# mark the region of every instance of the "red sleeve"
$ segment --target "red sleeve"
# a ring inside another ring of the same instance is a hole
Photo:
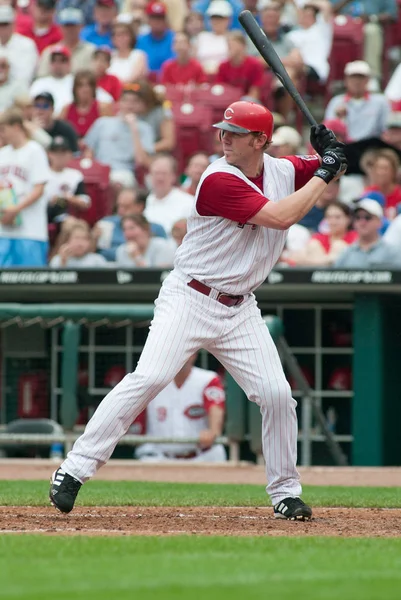
[[[305,155],[303,156],[287,156],[283,158],[289,161],[294,165],[295,173],[295,190],[302,188],[312,177],[314,173],[321,163],[319,155]]]
[[[113,76],[113,82],[112,88],[110,92],[114,100],[117,101],[119,100],[123,89],[123,84],[117,77]]]
[[[227,65],[227,61],[224,61],[219,65],[217,73],[214,80],[214,83],[219,84],[229,83],[227,76],[227,71],[226,67]]]
[[[203,392],[203,403],[206,411],[208,412],[212,406],[218,406],[223,409],[225,408],[225,391],[222,382],[218,376],[217,376],[211,380],[205,388]]]
[[[244,181],[238,177],[229,173],[217,172],[207,176],[201,185],[198,195],[196,207],[198,213],[202,216],[219,216],[236,222],[245,223],[249,221],[268,201],[266,197],[252,188]]]

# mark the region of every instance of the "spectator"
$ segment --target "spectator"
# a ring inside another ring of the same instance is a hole
[[[185,18],[188,12],[188,4],[186,0],[165,0],[165,2],[167,13],[167,19],[169,23],[171,28],[174,32],[178,32],[183,30]]]
[[[0,111],[3,111],[12,106],[16,98],[27,93],[27,88],[25,83],[18,78],[12,78],[10,72],[11,66],[8,52],[0,48]]]
[[[220,63],[228,59],[229,55],[228,42],[227,35],[233,12],[233,10],[228,0],[212,0],[206,12],[206,14],[210,17],[211,31],[203,31],[198,35],[195,46],[195,55],[203,67],[206,73],[212,75],[216,74]]]
[[[316,232],[320,231],[320,226],[324,219],[325,209],[331,204],[339,199],[339,194],[340,184],[338,180],[333,180],[328,184],[323,193],[315,205],[299,223],[312,232]]]
[[[92,71],[88,70],[83,70],[77,72],[74,78],[73,89],[73,102],[63,108],[60,114],[61,119],[69,122],[74,128],[79,138],[84,137],[90,128],[98,118],[106,116],[111,116],[113,112],[111,103],[101,103],[96,100],[96,78]]]
[[[66,218],[69,208],[76,208],[83,211],[87,210],[90,206],[91,202],[90,198],[85,192],[85,187],[82,173],[76,169],[69,168],[68,165],[70,163],[72,156],[68,141],[64,138],[60,136],[53,139],[48,151],[48,155],[50,166],[49,178],[45,186],[44,195],[47,204],[48,220],[49,223],[60,223]]]
[[[199,13],[205,18],[205,24],[204,28],[209,32],[212,28],[210,14],[208,11],[213,0],[196,0],[192,4],[192,11]],[[246,2],[239,0],[227,0],[232,12],[232,15],[230,19],[230,29],[242,30],[241,24],[239,22],[238,17],[240,13],[245,7]]]
[[[60,21],[60,16],[62,11],[66,9],[71,9],[71,8],[80,10],[83,14],[83,24],[93,24],[94,12],[96,0],[57,0],[57,20]]]
[[[71,71],[74,75],[78,70],[90,69],[95,45],[81,40],[80,36],[84,20],[84,13],[78,8],[65,8],[59,12],[58,18],[62,33],[62,40],[59,42],[70,51],[71,57]],[[52,45],[43,51],[41,55],[37,75],[39,77],[44,77],[50,75],[51,69],[50,65],[52,50]]]
[[[135,182],[133,170],[138,167],[149,165],[149,155],[154,152],[154,141],[152,127],[136,117],[135,112],[136,102],[134,94],[129,90],[125,89],[120,99],[119,112],[116,116],[99,118],[89,130],[83,141],[91,151],[96,160],[111,167],[111,181],[118,185],[125,186],[133,186]]]
[[[400,166],[400,160],[396,152],[390,149],[383,149],[376,152],[369,176],[370,182],[364,192],[379,191],[385,196],[385,216],[391,220],[395,217],[397,205],[401,204],[401,186],[397,183],[397,179]]]
[[[13,107],[20,111],[23,117],[24,123],[24,127],[29,137],[40,144],[43,148],[47,149],[51,145],[52,138],[37,122],[33,120],[33,102],[28,93],[15,98]]]
[[[169,28],[166,13],[166,5],[162,2],[155,0],[151,0],[146,7],[146,11],[150,28],[149,32],[138,37],[137,44],[137,49],[144,51],[148,58],[149,70],[155,75],[160,73],[163,63],[167,60],[174,57],[173,46],[174,36],[174,32]]]
[[[201,151],[193,154],[189,159],[185,172],[186,178],[181,188],[185,192],[193,196],[195,196],[198,185],[202,175],[210,163],[207,153]]]
[[[139,215],[143,214],[146,204],[146,198],[147,194],[137,191],[133,186],[121,189],[117,197],[116,204],[116,214],[105,217],[98,222],[94,229],[94,233],[97,240],[97,249],[100,254],[110,261],[116,261],[116,249],[125,242],[122,224],[122,218],[129,215]],[[154,236],[165,238],[167,237],[163,227],[154,223],[150,223],[151,233]]]
[[[305,227],[299,224],[294,224],[289,228],[284,250],[280,258],[279,263],[283,263],[294,267],[296,263],[292,262],[292,257],[300,252],[304,252],[311,237],[310,231]]]
[[[168,60],[162,65],[160,80],[163,85],[191,84],[198,85],[206,82],[207,78],[200,63],[196,59],[192,57],[192,49],[189,34],[185,32],[177,32],[174,39],[173,48],[176,57]]]
[[[355,141],[366,138],[379,137],[385,129],[390,110],[387,100],[383,94],[368,94],[368,87],[371,71],[369,66],[365,61],[348,62],[344,69],[346,93],[338,95],[331,99],[326,109],[325,119],[343,118],[347,126],[349,139]]]
[[[116,262],[118,266],[128,268],[143,268],[172,267],[173,265],[176,246],[169,240],[152,236],[150,224],[143,215],[129,215],[122,218],[122,225],[125,239],[125,243],[118,247],[116,251]]]
[[[140,121],[147,123],[152,129],[155,142],[154,147],[154,152],[172,152],[175,148],[175,127],[171,110],[164,105],[158,97],[150,83],[144,79],[131,84],[127,84],[126,89],[131,93],[133,104],[134,114],[136,114]]]
[[[59,119],[54,119],[54,97],[48,92],[39,93],[34,99],[33,108],[33,123],[43,129],[53,138],[60,136],[66,138],[70,146],[70,150],[75,154],[78,150],[78,139],[74,129],[69,123]]]
[[[94,23],[83,28],[81,32],[81,40],[91,43],[97,47],[107,47],[111,49],[113,47],[112,38],[112,24],[118,12],[115,0],[96,0],[93,13]]]
[[[325,211],[325,218],[327,223],[328,233],[315,233],[311,238],[303,252],[295,253],[291,257],[292,262],[299,266],[331,266],[346,246],[354,242],[357,238],[356,232],[350,231],[351,217],[351,209],[346,205],[342,204],[338,201],[334,201],[328,205]]]
[[[369,65],[375,77],[380,78],[382,69],[384,26],[396,21],[397,17],[397,4],[396,0],[359,0],[356,2],[352,0],[332,0],[334,14],[345,14],[363,21],[364,23],[364,59]]]
[[[0,149],[0,170],[1,180],[0,215],[0,266],[5,267],[41,267],[47,265],[48,238],[46,204],[43,194],[49,170],[46,154],[42,147],[37,143],[29,139],[24,127],[22,114],[15,109],[10,109],[1,115],[0,120],[1,137],[7,145]]]
[[[385,89],[384,93],[386,97],[391,104],[392,110],[397,111],[401,111],[401,62],[396,68],[393,73]]]
[[[237,87],[245,94],[255,99],[259,99],[260,95],[260,87],[262,86],[264,69],[261,63],[257,58],[247,55],[246,38],[240,31],[232,31],[227,35],[228,45],[229,59],[220,63],[215,80],[216,83],[227,84]]]
[[[379,231],[381,227],[383,212],[382,208],[379,203],[372,199],[366,198],[358,203],[354,213],[354,224],[358,239],[341,253],[334,263],[335,268],[365,269],[386,268],[401,268],[401,257],[398,251],[380,236]]]
[[[117,77],[107,72],[111,64],[111,51],[106,47],[100,47],[94,51],[92,64],[96,79],[97,87],[103,89],[116,103],[120,99],[123,87],[123,85]]]
[[[386,125],[386,128],[382,135],[382,140],[389,144],[401,152],[401,111],[398,112],[394,112],[389,115]]]
[[[38,52],[35,43],[27,37],[15,32],[14,26],[15,18],[15,13],[12,7],[8,5],[0,5],[0,50],[7,52],[8,57],[10,64],[10,75],[13,79],[18,78],[19,82],[29,86],[34,77],[38,59]]]
[[[136,39],[132,25],[128,23],[117,20],[113,25],[112,30],[112,38],[115,48],[112,53],[111,58],[111,63],[108,69],[108,73],[115,76],[122,82],[128,83],[138,79],[146,77],[148,71],[147,56],[142,50],[135,49]]]
[[[325,125],[327,129],[331,129],[335,135],[338,141],[342,143],[348,143],[348,132],[346,124],[342,120],[337,118],[338,119],[329,119],[324,121],[324,125]]]
[[[71,61],[70,63],[71,54],[69,49],[60,45],[56,45],[52,47],[50,55],[50,75],[36,80],[31,86],[30,91],[31,97],[35,97],[43,92],[49,92],[53,96],[54,102],[54,110],[57,115],[61,112],[62,108],[71,101],[73,78],[71,71]]]
[[[384,241],[396,249],[398,254],[401,255],[401,214],[398,214],[390,224],[385,232],[383,237]]]
[[[302,146],[302,138],[298,132],[294,128],[287,126],[280,126],[273,134],[269,153],[276,158],[281,158],[287,156],[299,154]]]
[[[332,15],[330,3],[326,0],[307,0],[303,6],[299,8],[298,15],[299,29],[294,29],[287,34],[287,38],[299,51],[306,69],[306,76],[313,81],[325,83],[329,74],[329,64],[328,60],[331,52],[333,32]]]
[[[172,227],[178,220],[187,218],[191,212],[194,205],[194,197],[184,192],[175,186],[177,175],[177,165],[175,160],[172,156],[160,154],[154,157],[151,163],[149,171],[151,190],[152,190],[147,199],[146,206],[144,213],[147,219],[152,222],[162,225],[168,235],[170,235]]]
[[[49,266],[53,268],[69,268],[73,269],[88,268],[94,268],[107,266],[107,262],[102,256],[91,251],[93,246],[93,240],[89,228],[85,222],[80,221],[71,226],[63,237],[63,242],[60,244],[58,252],[51,260]]]
[[[190,40],[191,44],[192,44],[196,41],[199,34],[205,29],[204,25],[204,21],[203,14],[199,12],[189,12],[184,21],[184,27],[183,31],[187,34]]]
[[[187,232],[187,220],[185,219],[181,219],[175,223],[174,224],[172,228],[171,235],[177,247],[181,245],[184,238]]]
[[[58,25],[54,23],[56,0],[33,0],[31,7],[31,19],[23,22],[17,26],[17,32],[22,35],[32,39],[35,43],[40,55],[46,47],[51,45],[60,43],[62,39],[62,32]]]
[[[225,406],[225,396],[224,387],[216,372],[201,369],[193,366],[197,357],[196,353],[185,364],[171,383],[150,402],[146,410],[147,435],[151,436],[173,438],[171,437],[199,438],[198,444],[156,444],[146,443],[136,448],[135,457],[141,460],[162,460],[181,459],[192,460],[196,462],[223,462],[227,460],[226,453],[223,445],[217,444],[213,445],[217,437],[221,436],[223,429]]]

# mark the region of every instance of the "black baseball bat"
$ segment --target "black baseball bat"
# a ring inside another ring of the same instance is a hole
[[[293,83],[272,44],[262,30],[252,14],[249,10],[243,10],[238,17],[241,24],[264,60],[269,65],[276,76],[293,99],[311,126],[316,126],[317,122],[309,110],[305,102]]]

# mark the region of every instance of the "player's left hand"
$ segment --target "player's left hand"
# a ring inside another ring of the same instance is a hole
[[[216,438],[216,435],[209,429],[205,429],[207,430],[202,430],[199,435],[199,446],[204,450],[210,448],[213,444]]]
[[[344,146],[337,139],[333,131],[327,128],[322,124],[311,127],[310,137],[310,141],[312,146],[321,157],[327,149],[334,149],[335,147]]]
[[[2,225],[12,225],[18,213],[18,209],[14,207],[8,207],[3,210],[1,214],[1,221]]]

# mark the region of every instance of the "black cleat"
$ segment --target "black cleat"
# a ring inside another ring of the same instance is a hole
[[[289,497],[277,503],[274,507],[274,517],[277,518],[289,520],[302,520],[300,521],[310,520],[312,517],[312,509],[307,505],[298,497],[293,498]]]
[[[82,485],[79,481],[68,474],[60,468],[53,473],[50,482],[51,484],[49,494],[49,498],[51,503],[55,508],[64,513],[68,513],[72,511],[78,493]]]

